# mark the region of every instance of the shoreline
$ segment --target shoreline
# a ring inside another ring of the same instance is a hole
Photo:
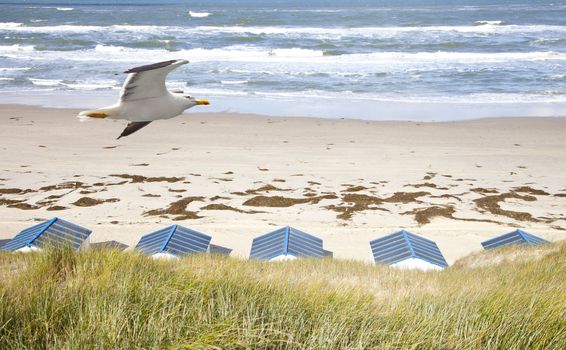
[[[190,113],[198,112],[213,113],[229,113],[261,115],[276,117],[298,117],[332,119],[347,119],[377,121],[398,121],[431,122],[469,120],[488,118],[538,117],[565,117],[566,101],[542,102],[538,101],[488,102],[457,100],[427,100],[370,99],[354,95],[345,95],[341,98],[316,96],[271,96],[267,94],[250,94],[246,95],[232,94],[223,95],[213,92],[196,92],[190,95],[211,101],[211,105],[201,109],[192,109]],[[24,92],[4,91],[0,97],[0,105],[18,105],[42,108],[73,109],[92,109],[116,103],[120,90],[80,91],[30,91]]]
[[[94,230],[92,242],[116,240],[132,246],[143,235],[172,224],[180,224],[212,236],[212,243],[234,249],[232,256],[247,258],[254,237],[288,225],[322,238],[326,249],[334,252],[335,258],[371,261],[370,240],[404,229],[436,241],[449,263],[481,248],[480,242],[518,227],[552,241],[566,238],[566,187],[566,143],[560,136],[566,132],[566,118],[523,117],[482,119],[433,123],[265,116],[221,113],[191,113],[167,121],[157,122],[129,137],[115,141],[126,121],[101,121],[79,122],[74,109],[52,109],[15,105],[0,105],[0,136],[3,146],[0,152],[0,189],[20,189],[18,193],[0,193],[0,199],[14,201],[0,206],[0,239],[9,238],[38,220],[58,216]]]

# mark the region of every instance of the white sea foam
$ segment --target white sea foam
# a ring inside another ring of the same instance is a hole
[[[371,36],[392,36],[401,33],[436,32],[484,33],[488,32],[503,33],[522,33],[550,31],[561,32],[566,32],[566,26],[548,25],[494,25],[494,23],[484,25],[464,26],[427,26],[387,27],[361,27],[347,28],[333,27],[329,28],[319,27],[286,27],[282,26],[258,27],[230,26],[221,27],[219,26],[204,26],[196,27],[192,30],[196,32],[201,31],[225,33],[230,33],[262,35],[307,35],[335,37],[358,36],[366,37]]]
[[[19,71],[26,71],[32,68],[28,67],[0,67],[0,72],[4,72]]]
[[[16,44],[12,45],[0,45],[0,52],[10,53],[11,52],[33,52],[35,49],[35,47],[30,45],[23,45]]]
[[[189,11],[189,16],[195,18],[202,18],[207,17],[211,15],[211,13],[207,12],[197,12]]]
[[[74,8],[66,7],[57,7],[56,10],[61,11],[70,11],[74,10]]]
[[[324,54],[324,52],[320,50],[316,50],[297,48],[291,48],[289,49],[277,49],[269,50],[268,54],[271,56],[284,57],[298,57],[302,58],[309,57],[322,57]]]
[[[4,77],[0,77],[0,81],[11,81],[15,80],[14,78]]]
[[[9,29],[13,28],[22,27],[23,25],[23,23],[11,22],[2,22],[4,23],[0,23],[0,30],[5,29]]]
[[[335,100],[388,102],[407,103],[420,103],[429,104],[433,103],[454,104],[503,104],[538,103],[566,103],[566,95],[538,94],[506,93],[481,93],[460,95],[440,96],[405,95],[378,93],[355,93],[351,91],[344,91],[336,92],[321,90],[271,92],[255,91],[228,91],[223,89],[205,88],[195,86],[190,88],[190,93],[195,95],[210,96],[234,96],[247,97],[252,96],[273,99],[314,100],[312,99]]]
[[[566,26],[552,25],[505,25],[486,22],[485,24],[468,26],[438,26],[376,27],[356,27],[352,28],[338,27],[321,27],[253,26],[202,26],[190,27],[143,25],[120,25],[104,26],[80,25],[32,26],[26,26],[21,23],[0,23],[0,32],[5,31],[40,33],[54,33],[58,32],[73,33],[86,33],[95,31],[108,32],[129,32],[155,34],[202,35],[208,36],[212,34],[229,34],[303,36],[312,36],[321,38],[360,37],[393,37],[400,34],[409,33],[445,32],[478,34],[487,33],[505,34],[512,33],[566,32]]]
[[[69,83],[62,83],[62,85],[75,90],[85,90],[87,91],[105,89],[117,89],[121,88],[116,84],[118,82],[101,80],[102,81],[93,81]]]
[[[476,25],[501,25],[505,22],[498,20],[490,20],[492,21],[486,20],[482,20],[484,21],[477,21],[473,23]]]
[[[246,84],[249,82],[246,80],[223,80],[222,79],[221,84],[226,85],[241,85]]]
[[[371,65],[400,66],[408,67],[412,64],[423,64],[456,63],[470,65],[481,63],[506,63],[526,61],[561,61],[566,60],[566,53],[547,51],[521,52],[495,52],[487,53],[465,52],[378,52],[358,54],[330,55],[324,55],[323,51],[298,48],[282,49],[274,49],[243,46],[233,46],[220,49],[204,49],[200,48],[176,51],[170,51],[159,49],[147,49],[131,48],[120,46],[98,45],[93,49],[72,51],[52,51],[42,50],[40,55],[36,54],[33,46],[10,45],[12,46],[0,46],[0,54],[10,58],[30,60],[108,61],[121,62],[148,62],[169,59],[187,58],[192,62],[213,61],[279,63],[332,64],[354,64],[358,67]]]
[[[50,79],[32,78],[27,78],[34,84],[32,85],[43,86],[57,86],[61,84],[62,82],[62,80],[54,79]]]

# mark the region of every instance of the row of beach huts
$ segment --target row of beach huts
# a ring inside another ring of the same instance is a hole
[[[414,268],[423,270],[442,269],[448,267],[446,260],[435,242],[402,229],[392,234],[372,240],[369,244],[375,263],[405,268]],[[104,246],[124,249],[128,246],[115,242],[89,243],[92,230],[56,217],[23,230],[11,239],[0,243],[0,249],[13,252],[27,252],[40,250],[43,245],[67,245],[76,250]],[[143,236],[134,249],[153,258],[178,258],[187,254],[200,253],[217,253],[227,255],[231,254],[231,249],[211,244],[212,237],[180,225],[173,225]],[[273,261],[288,260],[304,257],[312,257],[317,258],[332,257],[333,253],[323,249],[323,240],[315,236],[287,226],[254,238],[252,244],[250,258]],[[512,244],[522,244],[535,245],[549,242],[532,234],[517,229],[511,232],[480,242],[485,249],[493,249]]]

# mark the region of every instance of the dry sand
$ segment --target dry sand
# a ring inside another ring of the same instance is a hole
[[[213,236],[212,243],[232,248],[235,256],[247,257],[253,238],[281,226],[289,225],[323,238],[326,249],[333,251],[337,258],[371,261],[370,240],[404,228],[436,241],[449,263],[462,256],[481,249],[480,241],[519,227],[549,240],[566,239],[566,118],[510,118],[438,123],[382,122],[304,118],[279,118],[253,115],[192,113],[172,120],[156,122],[128,138],[115,140],[125,125],[124,121],[96,120],[84,123],[75,118],[77,111],[10,105],[2,105],[0,112],[0,239],[10,237],[39,220],[58,216],[93,229],[92,241],[116,240],[132,246],[145,234],[176,222]]]

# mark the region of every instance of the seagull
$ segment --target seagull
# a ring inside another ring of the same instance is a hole
[[[166,88],[165,81],[168,74],[179,66],[190,63],[186,60],[170,60],[136,67],[125,71],[128,75],[121,90],[120,97],[116,104],[94,110],[83,111],[79,113],[78,118],[101,118],[122,119],[129,120],[128,124],[118,138],[128,136],[146,126],[153,121],[172,118],[177,116],[187,109],[197,105],[209,105],[208,100],[198,100],[191,96],[184,95],[182,91],[170,91]]]

